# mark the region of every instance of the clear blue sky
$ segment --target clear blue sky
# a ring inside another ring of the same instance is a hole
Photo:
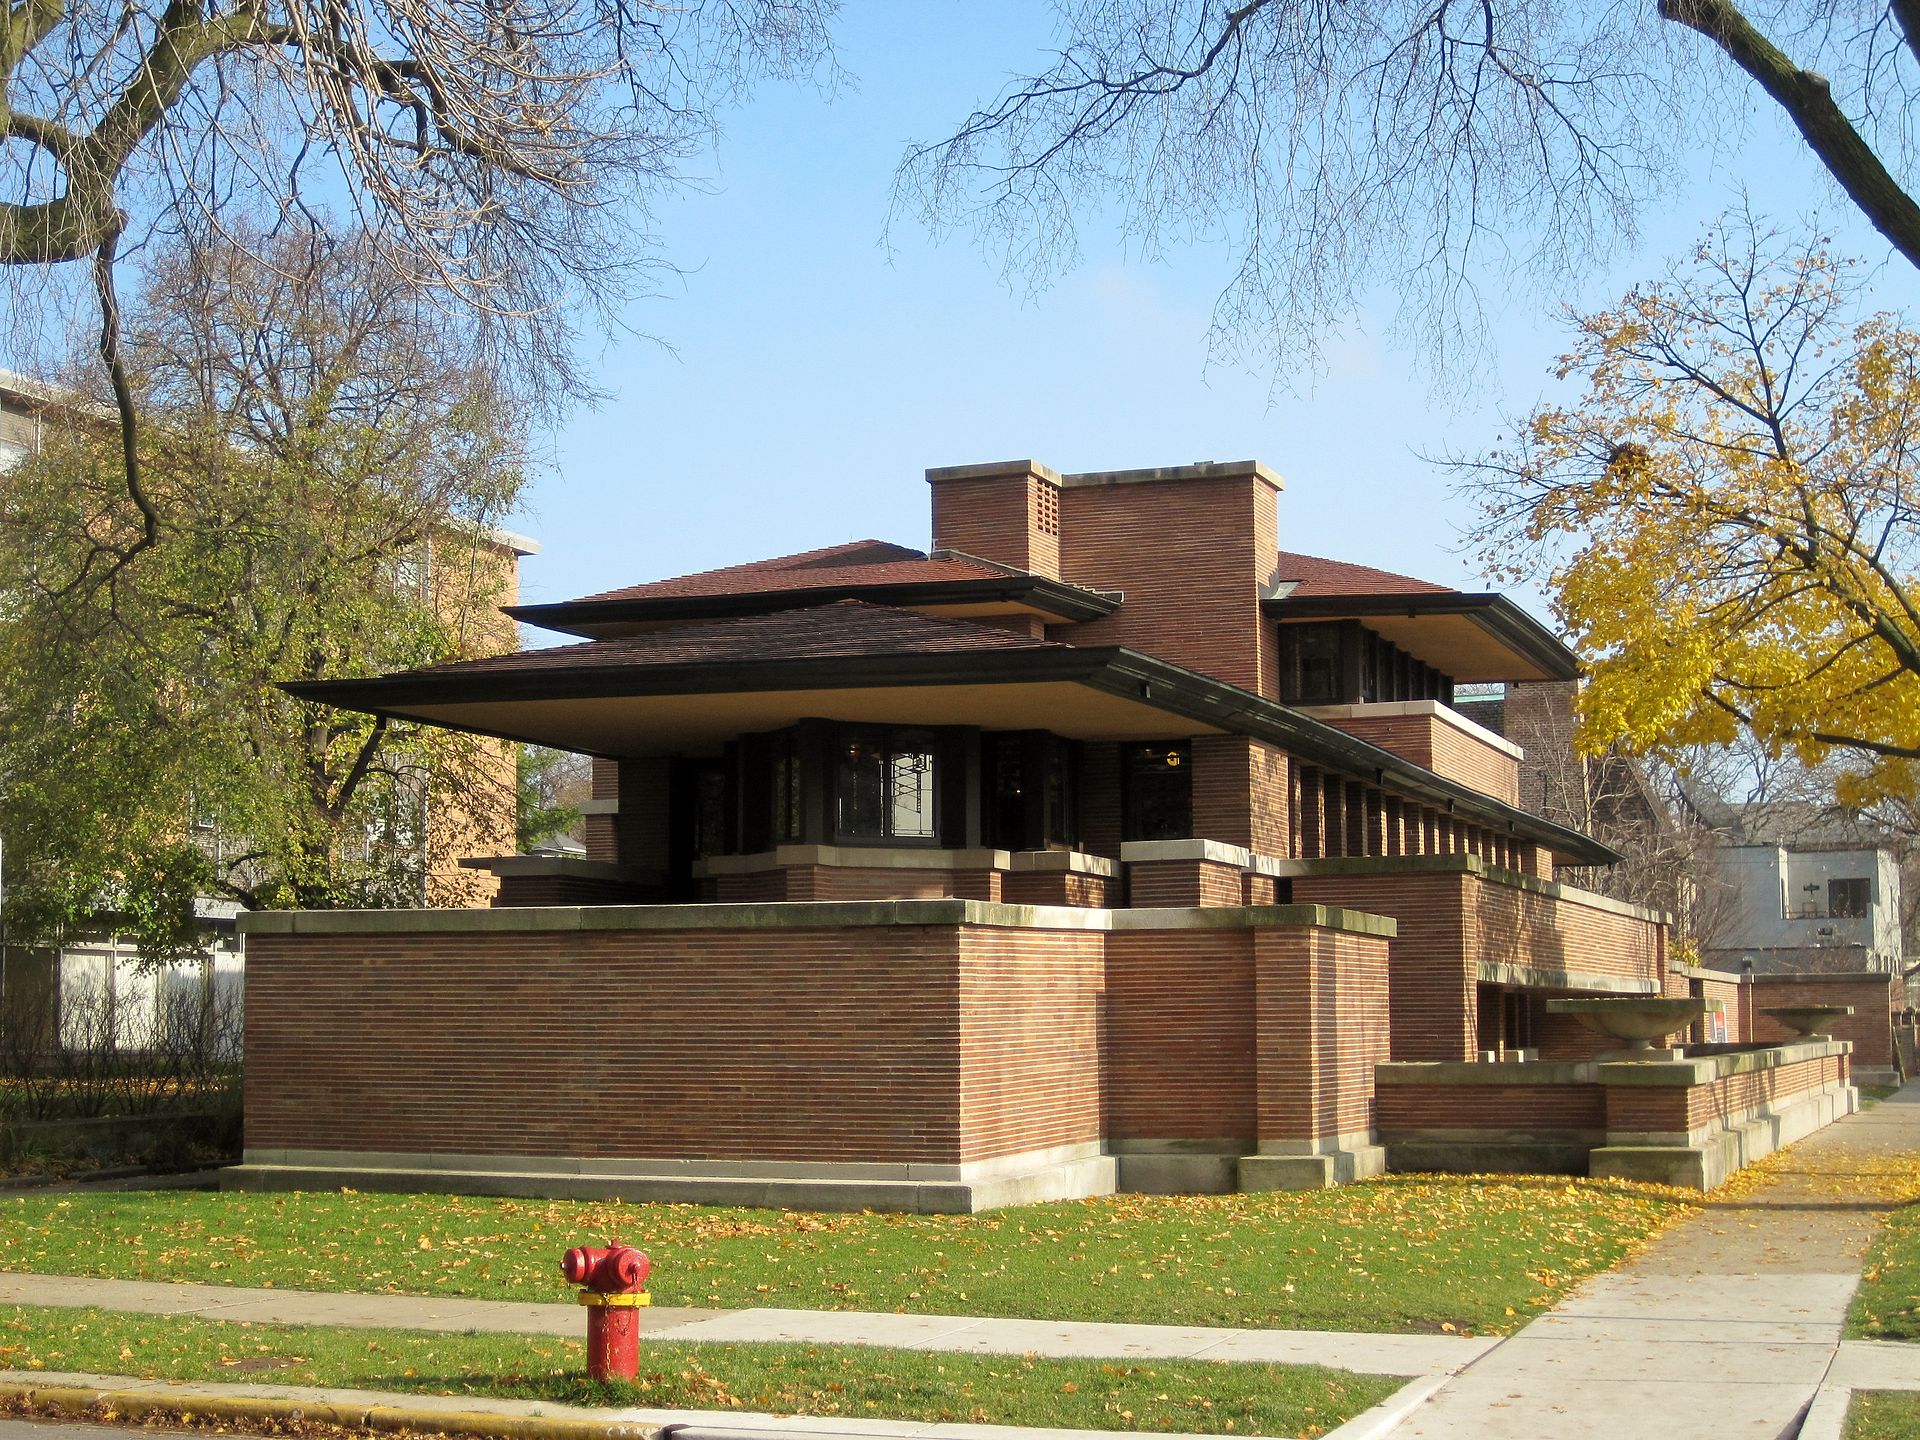
[[[1086,265],[1036,300],[1013,293],[963,239],[937,247],[903,227],[890,254],[880,244],[892,171],[907,141],[941,136],[1016,71],[1038,64],[1050,37],[1047,8],[1029,3],[853,2],[836,29],[839,57],[855,83],[831,98],[771,86],[729,117],[707,191],[676,199],[661,218],[665,252],[688,272],[661,298],[635,307],[629,321],[666,344],[626,337],[608,344],[596,367],[610,401],[576,415],[555,439],[555,469],[540,480],[518,525],[544,546],[523,568],[523,598],[541,601],[869,536],[922,547],[928,543],[927,467],[1029,456],[1068,471],[1258,457],[1287,476],[1280,517],[1282,547],[1370,563],[1467,588],[1482,588],[1457,536],[1467,509],[1422,455],[1481,448],[1548,389],[1550,361],[1566,346],[1553,307],[1602,303],[1688,249],[1702,225],[1747,188],[1755,207],[1785,221],[1817,208],[1852,250],[1880,262],[1888,250],[1860,225],[1770,112],[1754,107],[1743,145],[1717,160],[1702,155],[1684,190],[1610,272],[1563,296],[1523,297],[1496,317],[1496,364],[1463,403],[1433,396],[1410,355],[1380,341],[1387,313],[1367,314],[1329,350],[1330,369],[1290,395],[1261,376],[1205,368],[1209,307],[1225,275],[1223,253],[1192,250],[1151,265],[1130,260],[1110,235],[1088,230]],[[1881,304],[1911,304],[1915,285],[1897,258],[1882,273]]]

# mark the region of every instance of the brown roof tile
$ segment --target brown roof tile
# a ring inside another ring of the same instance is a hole
[[[1023,572],[977,559],[951,554],[930,555],[898,545],[871,539],[592,594],[566,603],[575,604],[674,597],[700,597],[842,588],[859,585],[882,585],[1003,578]]]
[[[731,663],[1070,648],[968,620],[933,617],[910,611],[848,600],[824,605],[714,620],[634,635],[450,663],[412,671],[410,675],[485,675]]]
[[[1370,567],[1314,556],[1282,551],[1278,556],[1277,581],[1295,583],[1289,597],[1299,598],[1424,593],[1460,593],[1449,587]]]

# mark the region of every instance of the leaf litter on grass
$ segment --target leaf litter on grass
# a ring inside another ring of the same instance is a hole
[[[1044,1318],[1299,1328],[1492,1332],[1508,1329],[1575,1281],[1609,1266],[1700,1198],[1662,1187],[1526,1176],[1397,1176],[1327,1191],[1193,1196],[1110,1196],[961,1215],[817,1214],[704,1206],[323,1192],[280,1194],[149,1192],[0,1201],[0,1269],[303,1288],[562,1301],[558,1256],[570,1244],[625,1239],[653,1255],[655,1303],[966,1313]]]

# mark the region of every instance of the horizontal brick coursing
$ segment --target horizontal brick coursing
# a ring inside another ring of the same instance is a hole
[[[1399,1084],[1388,1082],[1378,1087],[1379,1132],[1383,1142],[1414,1137],[1425,1131],[1481,1131],[1487,1134],[1540,1135],[1604,1130],[1606,1122],[1605,1092],[1598,1084],[1484,1086],[1472,1085]]]
[[[1253,944],[1246,931],[1137,931],[1108,935],[1107,1129],[1114,1139],[1222,1140],[1250,1144],[1255,1136],[1255,1028]]]
[[[1298,902],[1339,906],[1395,917],[1399,936],[1389,944],[1392,1060],[1467,1060],[1476,1055],[1475,1004],[1477,973],[1470,950],[1467,927],[1470,875],[1443,872],[1355,876],[1300,876],[1293,879],[1293,898]]]
[[[582,1128],[591,1122],[596,1155],[953,1162],[960,1158],[960,940],[954,928],[914,927],[872,932],[646,932],[248,937],[246,1132],[248,1146],[440,1153],[546,1155],[579,1151]]]
[[[1608,1131],[1626,1133],[1678,1133],[1741,1115],[1760,1105],[1776,1103],[1822,1088],[1844,1078],[1843,1057],[1829,1056],[1723,1077],[1705,1085],[1664,1087],[1618,1085],[1605,1087]]]
[[[1102,1013],[1105,985],[1104,936],[1098,932],[1047,932],[968,928],[960,936],[962,1157],[972,1160],[1078,1144],[1098,1144],[1102,1138]]]
[[[1371,1131],[1374,1124],[1374,1067],[1390,1058],[1387,945],[1377,938],[1303,929],[1255,934],[1258,1063],[1257,1122],[1261,1140],[1284,1140]]]
[[[1197,860],[1136,861],[1126,866],[1129,903],[1134,907],[1238,906],[1245,903],[1245,882],[1240,866]]]
[[[1370,1125],[1370,1097],[1356,1083],[1384,1053],[1384,940],[1303,929],[1109,932],[960,926],[809,930],[256,934],[250,937],[247,985],[247,1142],[249,1147],[442,1154],[955,1163],[1117,1139],[1307,1139]]]
[[[1656,984],[1666,975],[1659,927],[1634,917],[1484,879],[1474,879],[1471,889],[1474,901],[1471,923],[1477,945],[1477,958],[1494,963],[1536,966]]]
[[[1094,589],[1125,591],[1126,601],[1114,615],[1074,626],[1068,638],[1076,645],[1125,645],[1266,696],[1275,694],[1269,666],[1275,647],[1259,611],[1260,586],[1272,564],[1271,540],[1260,550],[1260,529],[1271,535],[1275,493],[1263,480],[1240,478],[1066,488],[1061,494],[1061,578]]]
[[[1509,805],[1519,805],[1519,763],[1512,756],[1477,739],[1437,716],[1411,714],[1407,715],[1362,715],[1327,717],[1326,723]]]
[[[1106,908],[1117,903],[1119,887],[1117,881],[1101,876],[1059,871],[1006,872],[1001,878],[1001,899],[1007,903],[1033,905],[1062,905],[1080,908]]]

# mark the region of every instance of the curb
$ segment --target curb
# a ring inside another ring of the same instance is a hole
[[[138,1420],[196,1416],[226,1421],[318,1422],[348,1429],[468,1436],[495,1436],[510,1440],[652,1440],[671,1427],[568,1417],[540,1417],[481,1411],[450,1412],[402,1405],[354,1405],[278,1397],[175,1393],[162,1389],[0,1382],[0,1402],[72,1417],[100,1419],[104,1414]]]
[[[331,1392],[295,1386],[277,1394],[247,1386],[70,1373],[28,1379],[16,1371],[0,1375],[0,1418],[12,1412],[94,1422],[211,1420],[220,1424],[330,1425],[350,1431],[470,1437],[480,1440],[1139,1440],[1149,1432],[1037,1428],[965,1422],[684,1410],[546,1413],[547,1402],[507,1401],[521,1410],[460,1409],[459,1397],[430,1397],[444,1403],[409,1404],[401,1397],[370,1391]],[[1257,1434],[1216,1440],[1263,1440]]]
[[[1843,1440],[1846,1418],[1853,1392],[1849,1387],[1823,1384],[1816,1393],[1795,1435],[1797,1440]]]

